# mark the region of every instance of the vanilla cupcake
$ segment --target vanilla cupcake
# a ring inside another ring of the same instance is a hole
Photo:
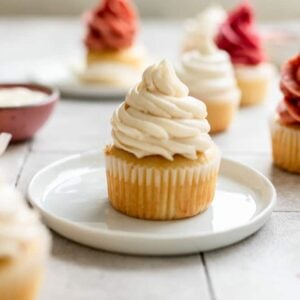
[[[287,171],[298,173],[300,174],[300,55],[299,55],[289,60],[283,67],[281,81],[281,89],[284,95],[284,99],[278,105],[276,114],[271,118],[271,134],[272,140],[273,160],[275,165]]]
[[[220,6],[216,5],[213,5],[208,7],[196,16],[196,18],[188,20],[185,25],[183,44],[182,48],[184,52],[193,50],[199,48],[199,43],[208,36],[213,40],[218,31],[219,26],[221,25],[226,18],[226,13],[224,9]]]
[[[50,239],[47,231],[41,224],[38,217],[35,212],[29,209],[19,194],[10,186],[0,183],[0,280],[0,300],[31,300],[36,299],[38,291],[43,275],[45,261],[48,255],[50,243]]]
[[[241,105],[250,105],[262,103],[266,98],[270,83],[274,75],[274,67],[266,61],[266,56],[263,49],[261,38],[255,26],[253,10],[248,1],[244,1],[243,3],[229,14],[226,21],[220,26],[219,31],[216,38],[216,42],[219,48],[228,52],[234,65],[237,80],[241,93]]]
[[[227,129],[230,125],[239,105],[240,97],[240,92],[237,86],[232,65],[228,54],[224,51],[218,49],[210,38],[206,37],[199,45],[198,50],[194,50],[183,54],[181,61],[177,68],[177,74],[181,81],[186,84],[189,89],[190,95],[202,101],[206,104],[208,115],[207,119],[211,127],[211,133],[221,132]]]
[[[135,8],[130,0],[101,0],[98,6],[86,13],[85,19],[87,28],[84,42],[86,50],[86,57],[85,62],[76,72],[80,80],[85,83],[116,87],[130,87],[138,81],[147,63],[147,59],[145,51],[143,47],[136,44],[135,40],[138,30],[138,17]]]
[[[188,88],[178,79],[172,66],[166,60],[150,67],[145,70],[142,81],[129,92],[125,100],[115,111],[112,118],[112,130],[113,144],[106,147],[106,160],[108,191],[110,202],[115,209],[129,216],[145,219],[160,220],[178,219],[193,216],[205,210],[213,200],[220,161],[220,153],[208,134],[209,124],[205,118],[207,114],[205,104],[198,100],[188,96]]]

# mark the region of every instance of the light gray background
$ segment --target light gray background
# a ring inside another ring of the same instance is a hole
[[[19,14],[59,14],[63,15],[70,14],[79,14],[84,10],[98,2],[98,0],[0,0],[0,14],[10,14],[14,15]],[[149,17],[157,17],[182,18],[193,15],[207,5],[217,2],[216,1],[194,0],[134,0],[139,9],[142,16]],[[258,18],[262,20],[300,19],[300,0],[253,0],[252,2],[256,9]],[[230,8],[241,1],[235,0],[221,0],[217,1],[226,8]]]

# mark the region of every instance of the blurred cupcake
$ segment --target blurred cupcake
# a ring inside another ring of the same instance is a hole
[[[31,300],[36,299],[38,290],[43,274],[45,261],[48,255],[50,243],[50,239],[47,231],[41,224],[35,212],[28,208],[20,195],[11,187],[5,184],[0,183],[0,280],[0,300]]]
[[[205,118],[207,114],[205,104],[198,100],[188,96],[188,88],[178,79],[172,66],[165,60],[144,70],[142,81],[129,92],[124,102],[115,111],[112,118],[112,130],[113,144],[106,147],[106,159],[108,190],[109,198],[113,207],[117,210],[129,216],[145,219],[167,220],[184,218],[193,216],[205,210],[213,200],[220,161],[220,153],[208,135],[209,125]]]
[[[280,103],[277,108],[277,112],[271,121],[271,134],[272,138],[273,160],[275,165],[287,171],[296,173],[300,173],[300,55],[297,56],[288,61],[283,67],[281,81],[281,89],[284,95],[284,99]]]
[[[207,119],[211,127],[211,132],[214,133],[226,130],[230,125],[239,105],[240,97],[240,92],[237,85],[232,65],[230,61],[230,58],[226,52],[218,49],[209,36],[203,39],[197,49],[183,54],[180,65],[178,65],[177,72],[178,77],[186,84],[189,89],[191,96],[203,101],[206,105],[208,113]]]
[[[274,70],[273,66],[266,61],[266,57],[262,45],[261,38],[255,26],[253,10],[248,1],[244,1],[243,3],[229,14],[227,19],[221,26],[216,38],[216,42],[219,48],[228,52],[234,65],[237,81],[242,94],[241,99],[241,105],[250,105],[263,102],[267,95],[269,84],[273,76]]]
[[[199,43],[201,43],[202,39],[208,36],[213,39],[217,33],[219,26],[222,24],[226,17],[226,12],[222,7],[217,5],[212,6],[208,7],[196,16],[196,18],[188,20],[185,25],[184,37],[183,44],[182,48],[184,52],[196,49],[199,47]]]
[[[80,79],[84,82],[111,86],[124,87],[128,87],[138,82],[141,74],[145,67],[146,59],[144,47],[136,45],[135,41],[138,30],[138,19],[136,10],[130,0],[103,0],[98,6],[87,13],[85,18],[87,29],[84,42],[86,49],[86,60],[84,66],[78,73]]]

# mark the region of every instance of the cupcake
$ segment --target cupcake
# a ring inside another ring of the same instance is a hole
[[[146,59],[144,47],[136,45],[135,41],[138,30],[138,20],[136,11],[130,0],[102,0],[97,7],[86,13],[85,18],[87,28],[84,42],[86,50],[86,58],[84,64],[78,73],[80,80],[87,83],[118,87],[129,87],[138,82],[141,74],[145,67]]]
[[[261,37],[259,35],[255,27],[253,11],[248,1],[244,1],[241,5],[231,12],[225,22],[221,25],[216,38],[216,42],[219,48],[228,52],[234,65],[237,81],[242,94],[241,95],[241,105],[248,105],[257,104],[263,102],[267,95],[269,84],[272,78],[274,70],[272,65],[266,61],[266,57],[262,45]]]
[[[177,77],[173,68],[169,62],[163,61],[158,64],[148,67],[145,71],[141,82],[131,89],[125,100],[115,111],[112,118],[112,130],[113,144],[107,146],[105,151],[109,200],[115,209],[129,216],[143,219],[162,220],[179,219],[194,216],[205,210],[213,200],[220,161],[220,153],[208,134],[209,130],[209,124],[205,118],[207,114],[205,104],[197,99],[190,97],[188,89]]]
[[[38,217],[35,212],[28,208],[19,194],[11,187],[0,182],[0,278],[0,300],[31,300],[36,299],[38,290],[43,274],[44,264],[49,252],[50,240],[48,233],[39,221]]]
[[[296,173],[300,173],[300,55],[298,55],[291,59],[283,66],[280,86],[284,96],[283,99],[279,104],[277,108],[277,112],[271,121],[271,132],[272,140],[273,160],[275,165],[287,171]]]
[[[182,49],[183,49],[183,52],[190,51],[198,48],[201,41],[208,36],[213,39],[217,33],[218,27],[222,24],[226,17],[226,12],[222,7],[217,5],[212,6],[208,7],[196,16],[196,18],[188,20],[185,25],[184,37]]]
[[[181,61],[177,68],[177,74],[181,81],[186,84],[189,89],[190,95],[202,101],[206,104],[208,115],[207,119],[211,127],[211,133],[221,132],[227,129],[230,125],[239,105],[240,97],[240,92],[237,85],[232,65],[228,54],[224,51],[218,49],[209,36],[202,40],[197,49],[183,54]]]

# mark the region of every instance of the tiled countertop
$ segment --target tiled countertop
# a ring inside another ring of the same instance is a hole
[[[238,244],[220,250],[188,256],[156,258],[152,257],[137,257],[113,254],[87,248],[67,240],[53,233],[53,249],[46,280],[41,295],[41,300],[81,300],[90,299],[115,300],[164,299],[261,300],[299,299],[300,291],[300,177],[283,172],[272,166],[268,130],[268,119],[272,106],[278,100],[275,92],[267,104],[257,107],[241,109],[230,131],[213,137],[226,157],[230,157],[256,168],[268,177],[274,184],[278,193],[278,202],[270,221],[256,234]],[[98,101],[63,99],[58,106],[52,118],[33,140],[26,143],[10,146],[8,152],[0,159],[0,167],[6,171],[10,181],[16,183],[25,194],[29,182],[34,173],[47,164],[58,159],[74,153],[101,147],[110,139],[110,129],[109,120],[113,110],[121,100],[117,101],[102,100]],[[62,58],[78,48],[80,32],[79,23],[71,19],[0,19],[1,46],[0,51],[0,77],[2,64],[15,66],[20,62],[47,57]],[[179,24],[167,22],[145,22],[143,33],[144,42],[154,56],[175,59],[178,54]],[[18,76],[17,72],[22,70],[11,69],[13,76]]]

